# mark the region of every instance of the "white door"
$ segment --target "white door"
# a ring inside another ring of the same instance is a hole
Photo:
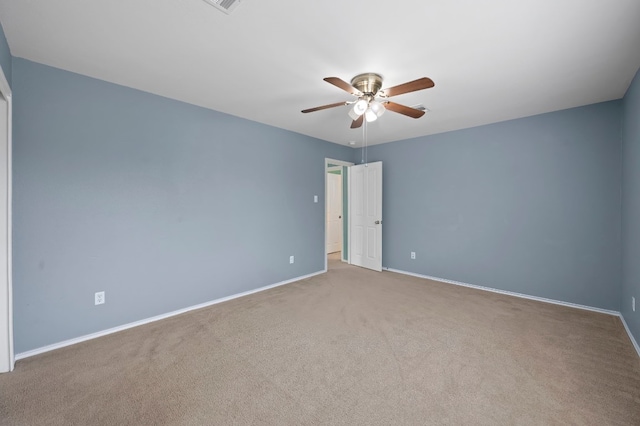
[[[11,108],[9,87],[4,76],[0,70],[0,197],[0,372],[12,371],[14,364],[13,353],[12,320],[11,266],[11,154],[11,145],[10,141],[11,129]]]
[[[327,178],[327,238],[327,253],[332,253],[341,251],[342,247],[342,234],[343,230],[342,207],[342,176],[338,174],[328,173]]]
[[[349,167],[349,183],[350,187],[349,198],[350,234],[350,263],[378,271],[382,271],[382,161]]]

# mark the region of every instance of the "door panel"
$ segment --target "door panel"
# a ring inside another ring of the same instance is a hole
[[[363,249],[364,235],[362,226],[355,226],[353,230],[351,251],[352,255],[358,258],[361,258],[363,254]]]
[[[366,241],[367,245],[367,257],[370,261],[375,259],[376,255],[376,230],[370,227],[367,230],[368,233]]]
[[[350,185],[349,204],[351,208],[351,239],[351,249],[350,263],[378,271],[382,270],[382,161],[368,164],[350,167],[349,181]]]

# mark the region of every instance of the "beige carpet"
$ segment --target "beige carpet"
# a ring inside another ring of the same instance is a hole
[[[623,425],[640,424],[640,362],[618,318],[384,272],[371,272],[332,260],[327,274],[62,349],[19,361],[13,373],[0,375],[0,423],[4,425],[318,425],[422,425],[427,424],[476,425],[534,424]]]

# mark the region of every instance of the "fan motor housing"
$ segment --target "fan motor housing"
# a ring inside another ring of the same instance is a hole
[[[351,85],[357,89],[364,94],[367,94],[375,96],[381,88],[383,79],[381,75],[374,73],[364,73],[355,76],[351,81]]]

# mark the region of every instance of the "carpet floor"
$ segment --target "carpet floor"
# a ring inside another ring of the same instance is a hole
[[[14,373],[0,375],[0,424],[5,425],[392,425],[537,425],[556,424],[599,425],[640,425],[640,361],[618,317],[470,289],[388,272],[377,273],[331,260],[329,273],[18,361]]]

